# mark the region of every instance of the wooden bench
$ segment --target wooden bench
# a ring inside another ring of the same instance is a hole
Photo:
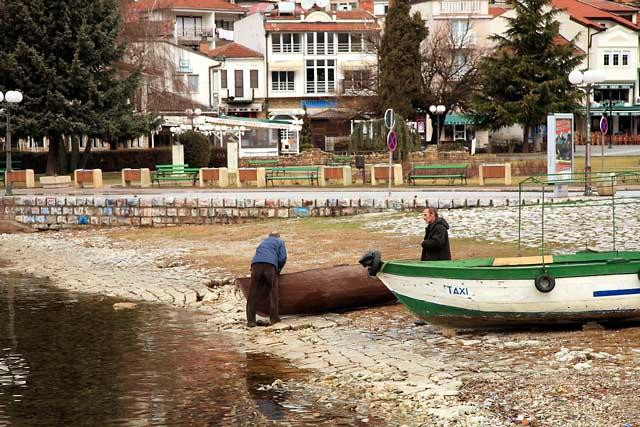
[[[191,168],[186,164],[177,164],[175,165],[156,165],[155,170],[152,175],[152,182],[155,181],[160,186],[160,181],[191,181],[194,186],[195,186],[199,176],[199,168]]]
[[[462,183],[467,184],[467,164],[449,164],[447,165],[435,164],[433,165],[416,165],[410,173],[408,177],[409,181],[415,185],[417,179],[449,179],[451,183],[455,182],[456,177],[460,179]]]
[[[335,154],[332,158],[325,163],[328,166],[347,166],[351,165],[352,160],[352,156],[335,156]]]
[[[246,164],[250,167],[273,167],[277,166],[279,160],[275,159],[257,159],[253,160],[248,160]]]
[[[267,185],[270,181],[273,187],[275,181],[298,180],[308,180],[310,184],[314,183],[319,186],[319,166],[293,166],[291,167],[274,167],[267,169],[265,178]]]

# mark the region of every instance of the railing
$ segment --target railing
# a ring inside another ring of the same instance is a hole
[[[335,81],[330,81],[326,82],[306,82],[306,93],[331,93],[335,92]]]
[[[605,145],[609,144],[610,138],[613,145],[640,145],[640,135],[605,135]],[[590,136],[591,140],[591,144],[596,145],[602,144],[602,134],[599,132],[592,132]],[[585,139],[581,133],[575,133],[575,145],[584,145]]]
[[[300,53],[302,49],[301,48],[301,43],[295,43],[291,44],[273,44],[272,51],[275,53]]]
[[[295,89],[295,84],[292,80],[292,82],[282,82],[272,81],[272,90],[275,91],[294,91]]]
[[[245,103],[254,101],[255,92],[255,88],[246,88],[239,94],[235,92],[232,94],[230,89],[223,89],[221,93],[221,98],[225,100],[225,102],[230,103]]]
[[[488,15],[488,1],[480,0],[463,0],[459,1],[455,0],[447,0],[443,1],[436,1],[433,5],[433,16],[444,15]]]
[[[193,29],[184,28],[176,27],[176,36],[179,38],[194,39],[209,38],[213,38],[213,30]]]

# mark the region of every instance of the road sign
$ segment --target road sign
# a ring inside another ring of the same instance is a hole
[[[384,118],[384,122],[387,129],[393,129],[395,126],[396,121],[395,116],[394,110],[392,109],[388,109],[385,111]]]
[[[387,145],[390,151],[395,151],[397,147],[397,135],[395,131],[391,129],[388,133],[387,138]]]
[[[604,116],[602,116],[600,120],[600,125],[599,123],[601,133],[604,135],[606,135],[608,131],[608,121],[606,117]]]

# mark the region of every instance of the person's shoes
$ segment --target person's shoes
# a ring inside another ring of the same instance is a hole
[[[270,325],[266,322],[262,320],[257,320],[257,322],[256,322],[258,326],[267,326]]]
[[[275,317],[277,318],[271,318],[270,320],[270,324],[272,325],[276,323],[280,322],[280,317]]]
[[[252,328],[252,327],[256,327],[256,325],[257,327],[256,322],[247,322],[247,327]]]
[[[427,322],[421,319],[418,319],[414,321],[414,325],[419,326],[423,326],[427,324]]]

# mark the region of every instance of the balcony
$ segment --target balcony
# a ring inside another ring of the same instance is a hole
[[[228,104],[243,104],[252,103],[255,98],[255,88],[245,88],[244,90],[240,91],[236,89],[235,91],[231,89],[222,89],[221,93],[221,97],[222,101]]]
[[[487,0],[445,0],[443,1],[435,1],[433,4],[433,16],[436,18],[473,17],[489,17],[489,4]]]
[[[316,94],[335,93],[335,81],[327,81],[311,82],[306,82],[306,94]]]
[[[213,30],[207,30],[191,28],[183,28],[177,27],[175,33],[178,40],[183,41],[192,41],[209,40],[213,40]]]

